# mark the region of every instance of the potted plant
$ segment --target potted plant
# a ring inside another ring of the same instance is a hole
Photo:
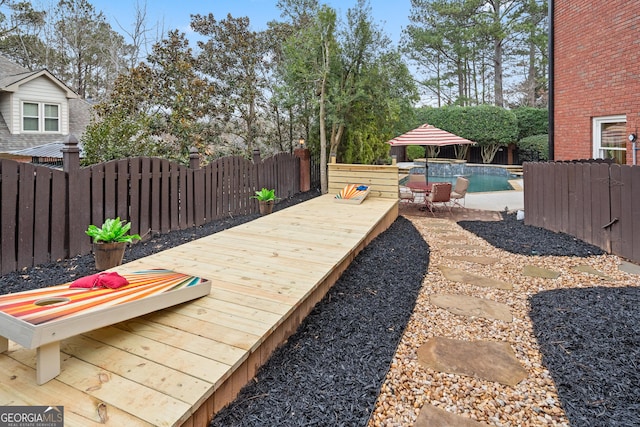
[[[272,213],[276,198],[274,189],[270,190],[266,188],[263,188],[259,191],[255,191],[255,195],[251,197],[258,200],[259,206],[260,214],[264,215]]]
[[[128,235],[132,223],[123,221],[118,217],[114,219],[106,219],[101,227],[92,224],[88,228],[85,233],[93,238],[93,246],[96,265],[96,270],[105,270],[120,265],[123,259],[125,248],[127,243],[131,243],[142,238],[138,234]]]

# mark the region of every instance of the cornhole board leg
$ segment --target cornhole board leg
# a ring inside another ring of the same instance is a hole
[[[60,342],[58,341],[53,342],[42,345],[37,348],[36,367],[36,380],[38,385],[41,385],[56,377],[60,372],[61,368],[60,355]]]
[[[0,353],[6,352],[8,349],[8,339],[4,337],[0,336]]]

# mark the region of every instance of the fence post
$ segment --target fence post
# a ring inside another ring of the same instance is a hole
[[[254,164],[258,164],[261,162],[260,149],[258,148],[254,148],[253,151],[253,162]]]
[[[64,140],[64,146],[61,150],[63,154],[63,171],[67,173],[79,171],[79,153],[78,140],[73,134],[69,134]]]
[[[198,151],[196,147],[191,147],[189,151],[189,165],[190,169],[196,170],[200,169],[200,156]]]
[[[78,224],[82,222],[77,218],[77,214],[88,207],[82,205],[77,195],[79,194],[79,169],[80,169],[78,140],[73,134],[69,134],[64,140],[64,146],[61,150],[63,154],[63,171],[67,174],[66,207],[67,216],[66,231],[66,241],[65,245],[68,250],[67,256],[72,257],[78,254],[82,253],[82,239],[87,236],[80,230]]]
[[[305,148],[296,148],[294,151],[294,156],[300,159],[299,183],[300,191],[305,193],[311,189],[310,180],[310,154],[309,149]]]

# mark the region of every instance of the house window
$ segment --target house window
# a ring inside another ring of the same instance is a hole
[[[59,105],[51,104],[24,102],[22,114],[23,118],[23,131],[36,132],[59,132],[60,127],[60,117],[59,113],[60,109]]]
[[[594,158],[612,159],[619,164],[626,164],[626,145],[627,141],[626,134],[626,115],[612,116],[593,118],[593,145],[594,149],[593,154]]]

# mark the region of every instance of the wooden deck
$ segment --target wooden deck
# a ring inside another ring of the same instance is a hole
[[[0,354],[0,405],[63,405],[66,426],[112,425],[205,426],[215,412],[234,399],[242,386],[250,380],[276,347],[295,331],[302,320],[335,282],[359,251],[393,222],[399,213],[396,199],[369,197],[360,205],[334,203],[332,195],[325,195],[239,226],[121,266],[118,272],[128,272],[150,268],[165,268],[206,278],[213,282],[210,296],[62,341],[62,371],[58,377],[41,386],[36,385],[35,350],[27,350],[10,341],[8,354]]]

